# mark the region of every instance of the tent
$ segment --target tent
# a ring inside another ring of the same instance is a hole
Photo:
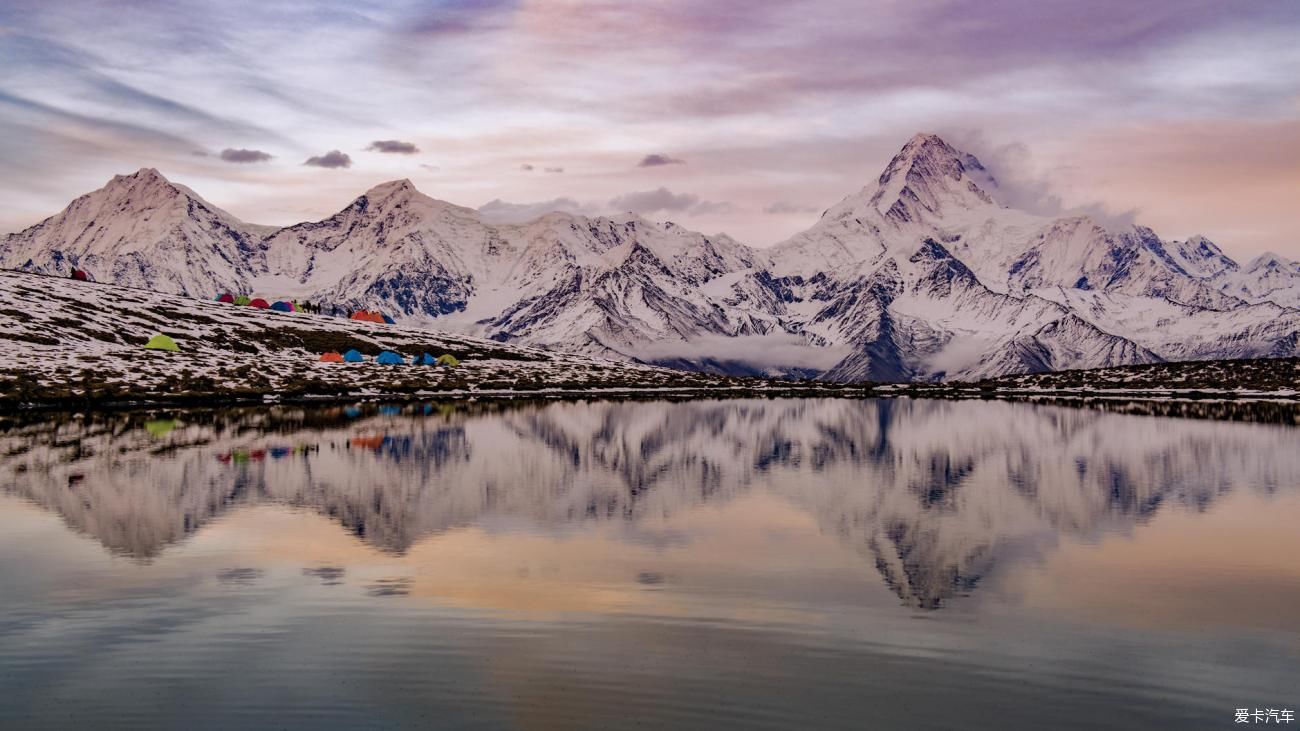
[[[389,316],[385,314],[381,314],[382,321],[387,324],[396,324],[394,319]]]
[[[336,351],[332,351],[321,354],[320,362],[335,363],[339,363],[344,362],[344,357]]]
[[[421,356],[413,357],[413,364],[419,364],[428,366],[437,364],[437,358],[426,352]]]
[[[280,312],[289,313],[294,312],[296,309],[292,303],[287,301],[278,301],[270,306],[270,309]]]
[[[346,362],[362,362],[366,359],[360,352],[354,349],[351,349],[344,354],[343,359]]]
[[[397,365],[403,364],[405,361],[401,355],[392,351],[382,351],[376,359],[376,362],[380,364]]]
[[[160,438],[165,436],[175,429],[177,423],[175,419],[160,419],[147,421],[144,426],[151,437]]]
[[[251,301],[249,297],[245,295],[240,295],[235,297],[233,303],[237,305],[245,306],[249,305]]]
[[[179,348],[175,341],[170,337],[164,334],[159,334],[154,336],[143,346],[147,349],[179,352]]]
[[[459,365],[459,360],[450,354],[443,354],[437,358],[436,362],[440,366],[455,367]]]
[[[249,306],[262,309],[267,309],[271,306],[265,299],[259,298],[251,300],[248,304]]]
[[[236,299],[234,295],[230,293],[224,293],[218,297],[216,301],[224,303],[235,303]]]
[[[78,269],[74,269],[72,272],[71,278],[80,281],[89,281],[88,274],[84,270]]]

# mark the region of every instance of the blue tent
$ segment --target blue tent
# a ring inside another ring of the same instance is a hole
[[[346,352],[344,356],[344,362],[362,362],[366,359],[358,350],[353,349]]]
[[[281,312],[289,313],[294,311],[293,305],[289,302],[285,301],[277,301],[271,305],[270,309]]]
[[[396,324],[394,319],[386,314],[382,314],[383,321],[387,324]]]
[[[433,365],[436,363],[436,359],[432,355],[425,353],[422,355],[416,355],[412,356],[411,363],[413,365]]]
[[[376,359],[377,363],[382,364],[399,365],[404,363],[403,357],[397,353],[392,351],[383,351]]]

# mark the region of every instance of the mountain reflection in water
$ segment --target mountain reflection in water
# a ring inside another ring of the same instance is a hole
[[[1296,430],[1280,426],[1155,418],[1060,407],[993,402],[808,400],[435,405],[241,409],[148,416],[130,413],[5,423],[0,434],[0,469],[9,475],[3,488],[59,515],[73,530],[92,537],[111,552],[140,560],[154,559],[238,506],[270,503],[315,511],[377,549],[399,555],[429,536],[492,519],[515,518],[559,530],[616,520],[634,526],[649,518],[662,520],[706,504],[720,505],[756,493],[781,499],[813,518],[820,530],[860,554],[905,606],[932,611],[975,589],[1005,561],[1028,559],[1062,537],[1082,539],[1139,525],[1168,505],[1204,511],[1226,492],[1295,490],[1300,462]],[[404,594],[408,587],[395,583],[373,591]]]

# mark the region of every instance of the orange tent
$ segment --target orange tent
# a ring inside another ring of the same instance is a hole
[[[320,361],[321,362],[340,363],[345,361],[340,353],[333,351],[321,354]]]
[[[355,448],[379,450],[378,449],[382,448],[385,438],[383,434],[378,435],[362,436],[357,436],[350,439],[350,445]]]
[[[382,314],[372,311],[362,310],[358,310],[351,315],[351,319],[361,321],[380,323],[384,323],[385,321]]]

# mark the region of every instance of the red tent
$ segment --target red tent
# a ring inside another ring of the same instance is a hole
[[[249,302],[249,306],[262,309],[269,309],[270,305],[265,299],[260,298],[256,298]]]
[[[218,297],[216,301],[224,303],[234,303],[235,299],[234,295],[230,293],[224,293]]]
[[[320,358],[321,362],[339,363],[344,362],[343,356],[337,352],[331,351],[323,354]]]
[[[79,281],[88,281],[89,279],[88,274],[84,270],[78,269],[74,269],[72,273],[72,278]]]

